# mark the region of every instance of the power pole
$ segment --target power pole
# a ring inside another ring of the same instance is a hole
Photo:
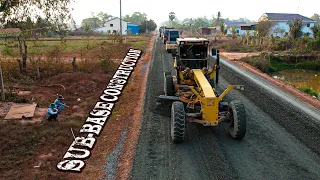
[[[145,17],[146,21],[146,33],[148,33],[147,26],[147,21],[148,23],[147,17]]]
[[[120,1],[120,36],[122,36],[122,9],[121,0]]]

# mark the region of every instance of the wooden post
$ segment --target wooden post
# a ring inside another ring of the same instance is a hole
[[[73,67],[73,72],[77,72],[77,66],[76,61],[76,57],[73,57],[72,65]]]
[[[1,97],[2,101],[5,101],[4,84],[3,81],[3,77],[1,63],[0,65],[0,79],[1,83],[0,81],[1,85],[0,83],[1,87]]]
[[[40,78],[40,67],[37,67],[37,76],[39,80]]]

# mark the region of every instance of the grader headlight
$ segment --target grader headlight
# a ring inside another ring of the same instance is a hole
[[[238,90],[243,91],[245,90],[245,87],[242,85],[236,85],[236,87],[234,87]]]

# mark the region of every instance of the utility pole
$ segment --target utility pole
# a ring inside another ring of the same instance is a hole
[[[147,18],[145,15],[146,27],[146,33],[148,33],[147,26],[147,21],[148,23]]]
[[[122,36],[122,9],[121,0],[120,1],[120,36]]]

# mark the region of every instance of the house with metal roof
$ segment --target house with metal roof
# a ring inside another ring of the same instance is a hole
[[[241,30],[241,26],[242,24],[246,24],[246,22],[225,22],[225,25],[227,29],[227,34],[230,34],[231,36],[232,32],[232,27],[235,26],[236,26],[236,33],[239,35],[246,34],[244,33],[246,32]]]
[[[312,34],[311,28],[315,26],[316,22],[316,21],[309,18],[301,15],[299,14],[295,14],[277,13],[265,13],[259,18],[258,22],[263,21],[269,21],[273,23],[273,24],[270,31],[270,35],[272,34],[276,37],[284,37],[288,32],[289,34],[289,27],[288,22],[294,19],[301,19],[302,21],[302,32],[305,34],[309,34],[310,37],[313,37],[313,32]]]
[[[107,33],[105,34],[119,33],[120,31],[120,18],[116,17],[113,17],[106,21],[104,27],[101,27],[94,30],[94,31],[98,32]],[[126,21],[122,20],[122,33],[123,35],[132,34],[139,34],[140,28],[140,26],[138,25],[133,24]]]

